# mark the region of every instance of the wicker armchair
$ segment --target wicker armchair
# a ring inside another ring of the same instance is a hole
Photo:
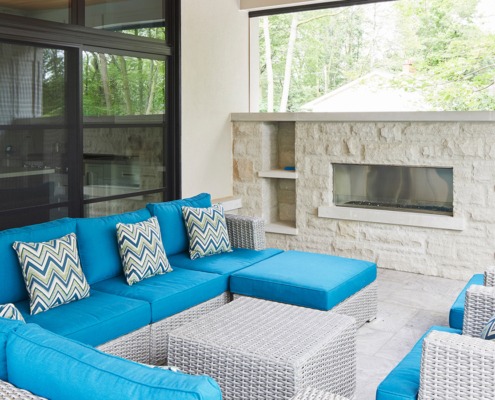
[[[495,398],[495,342],[479,339],[481,332],[488,321],[495,313],[495,287],[491,286],[472,285],[466,292],[463,334],[459,335],[443,332],[432,332],[424,339],[421,366],[419,400],[436,399],[462,400],[469,399],[488,399]],[[485,284],[494,285],[495,267],[490,267],[485,273]]]
[[[485,270],[484,275],[484,285],[492,287],[495,286],[495,266],[490,266]]]

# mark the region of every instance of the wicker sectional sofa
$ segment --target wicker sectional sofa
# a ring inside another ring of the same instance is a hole
[[[233,252],[192,260],[188,256],[188,238],[181,211],[182,206],[203,208],[211,206],[210,194],[203,193],[191,198],[161,203],[149,204],[146,208],[133,212],[97,218],[64,219],[0,232],[0,252],[2,260],[0,267],[0,304],[13,303],[22,313],[29,329],[34,327],[70,343],[76,342],[87,350],[94,347],[112,355],[147,364],[158,365],[166,364],[168,333],[177,328],[231,301],[230,278],[235,273],[284,254],[282,250],[265,248],[263,225],[261,220],[238,216],[227,216],[227,224]],[[63,305],[35,315],[29,314],[29,300],[16,255],[12,248],[12,242],[43,242],[64,236],[69,233],[76,233],[79,254],[83,271],[91,288],[90,297]],[[117,223],[134,223],[147,220],[152,216],[157,217],[161,229],[164,248],[174,272],[149,278],[131,286],[127,285],[123,274],[115,230]],[[360,285],[350,285],[344,295],[340,291],[338,305],[333,309],[358,318],[360,323],[372,319],[376,314],[376,265],[367,262],[364,268],[373,269],[367,281],[362,281]],[[202,382],[209,388],[203,396],[200,390],[195,398],[207,399],[217,398],[211,382]],[[30,386],[23,380],[19,386],[29,390]],[[188,377],[195,388],[194,379],[206,379],[203,377]],[[338,283],[339,287],[346,283],[346,278]],[[10,381],[10,375],[0,378]],[[48,395],[34,390],[40,396]]]

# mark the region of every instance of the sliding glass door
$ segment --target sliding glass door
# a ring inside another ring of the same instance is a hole
[[[175,198],[180,194],[178,102],[179,61],[177,57],[179,1],[148,0],[144,5],[139,1],[87,0],[50,2],[50,6],[42,6],[38,0],[17,2],[0,0],[0,229],[51,220],[66,216],[98,216],[134,210],[143,207],[146,203]]]

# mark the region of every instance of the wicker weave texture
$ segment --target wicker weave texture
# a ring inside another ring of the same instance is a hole
[[[488,266],[484,273],[484,285],[492,287],[495,286],[495,266]]]
[[[224,292],[224,293],[210,300],[167,318],[152,324],[151,327],[151,359],[150,363],[154,365],[167,365],[168,341],[168,337],[169,333],[185,324],[193,321],[226,304],[231,301],[231,296],[230,292]]]
[[[103,344],[97,347],[98,350],[124,358],[137,362],[148,364],[150,363],[151,331],[150,325],[146,326],[128,334]]]
[[[490,341],[443,332],[433,331],[424,340],[421,366],[419,400],[447,399],[452,400],[468,400],[495,399],[495,344]]]
[[[377,317],[378,303],[378,284],[375,280],[374,282],[365,287],[333,308],[331,311],[356,318],[357,326],[360,327],[365,323],[373,320]]]
[[[356,380],[356,328],[355,319],[337,314],[256,299],[243,297],[169,334],[169,363],[187,372],[212,376],[221,386],[224,399],[291,399],[297,391],[309,386],[348,397],[354,395]]]
[[[483,329],[490,319],[495,313],[495,287],[490,287],[478,285],[473,285],[466,291],[465,307],[463,323],[463,335],[479,337]]]
[[[236,215],[232,214],[227,214],[226,219],[228,232],[232,247],[237,248],[243,248],[257,250],[266,249],[264,220],[260,218]]]
[[[47,400],[44,398],[36,396],[29,392],[25,390],[20,389],[7,382],[0,380],[0,399],[5,400]]]
[[[358,327],[361,327],[365,323],[373,320],[377,317],[378,299],[378,283],[375,281],[339,304],[330,310],[329,311],[355,318]],[[248,297],[242,295],[234,294],[232,298],[237,299]]]
[[[298,392],[291,400],[348,400],[347,398],[327,392],[322,391],[314,388],[309,387],[304,390]]]

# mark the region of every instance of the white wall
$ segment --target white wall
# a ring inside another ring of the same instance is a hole
[[[248,13],[239,10],[239,1],[225,0],[182,0],[182,178],[182,196],[189,196],[203,191],[211,193],[213,198],[232,196],[233,176],[232,146],[230,112],[249,112],[249,22]]]

